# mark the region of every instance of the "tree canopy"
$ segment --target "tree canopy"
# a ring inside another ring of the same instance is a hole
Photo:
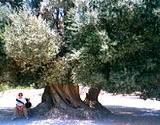
[[[25,69],[29,68],[38,72],[39,68],[43,72],[40,77],[44,77],[45,80],[55,82],[55,80],[66,83],[66,81],[72,83],[99,87],[110,92],[121,93],[129,93],[137,91],[147,91],[149,96],[158,96],[160,93],[153,94],[159,85],[159,76],[160,72],[159,68],[160,64],[160,48],[160,13],[159,9],[160,5],[159,1],[155,0],[146,0],[138,2],[130,0],[125,1],[121,0],[108,1],[104,0],[75,1],[71,0],[65,1],[60,1],[49,1],[46,6],[39,9],[41,11],[39,16],[35,15],[31,12],[24,9],[14,10],[8,16],[10,23],[3,28],[4,32],[2,34],[5,47],[1,45],[0,55],[5,54],[16,62],[18,66],[22,67]]]

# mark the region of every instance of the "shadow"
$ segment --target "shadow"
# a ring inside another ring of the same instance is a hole
[[[107,108],[112,112],[112,116],[111,114],[107,119],[107,121],[111,121],[114,122],[110,125],[160,125],[160,112],[159,110],[155,110],[142,108],[128,107],[119,106],[115,106],[109,105],[111,106],[104,106]]]
[[[12,118],[13,116],[14,108],[8,107],[2,108],[4,107],[0,107],[0,121],[4,121]]]
[[[0,107],[0,125],[22,125],[22,123],[25,125],[30,125],[28,124],[37,125],[41,125],[45,124],[50,125],[89,125],[160,125],[160,111],[156,110],[149,109],[145,109],[132,107],[114,106],[110,105],[105,107],[110,110],[112,113],[112,115],[109,115],[107,118],[103,119],[99,119],[93,120],[95,119],[89,120],[71,119],[49,119],[32,117],[28,120],[27,120],[23,118],[17,119],[13,121],[11,119],[13,115],[13,108],[9,107],[5,108]]]
[[[154,116],[160,117],[160,111],[158,110],[149,109],[143,108],[128,107],[120,106],[115,106],[111,105],[109,106],[105,106],[106,108],[110,110],[113,114],[118,115],[124,115],[137,116],[141,117],[142,115],[142,117],[145,116],[151,116],[149,117]]]

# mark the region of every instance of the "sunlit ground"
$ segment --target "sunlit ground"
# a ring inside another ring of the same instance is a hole
[[[28,121],[24,119],[18,119],[14,121],[12,121],[9,119],[3,120],[0,124],[5,125],[22,125],[22,121],[24,125],[160,125],[160,101],[153,100],[149,99],[145,100],[139,99],[139,97],[134,95],[131,96],[127,95],[126,96],[120,95],[113,96],[113,94],[107,93],[103,91],[102,91],[99,97],[99,101],[110,110],[114,113],[114,115],[109,117],[104,120],[72,120],[52,119],[39,119],[31,118]],[[19,90],[8,90],[4,92],[0,92],[0,119],[3,119],[3,112],[10,112],[10,117],[12,117],[13,106],[14,108],[15,106],[15,99],[17,95],[17,93],[22,92],[23,92],[24,96],[30,98],[34,108],[39,102],[40,104],[42,93],[43,93],[43,89],[39,89],[35,90],[36,89],[31,89],[25,90],[27,89],[21,89],[23,90],[17,89]],[[81,87],[80,91],[81,93],[81,98],[84,99],[85,97],[85,93],[87,92],[88,88]]]

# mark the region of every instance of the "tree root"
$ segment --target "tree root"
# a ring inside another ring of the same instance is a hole
[[[82,107],[78,108],[74,108],[69,106],[65,108],[57,107],[51,107],[46,105],[48,104],[42,103],[40,104],[36,107],[32,109],[31,110],[30,112],[32,116],[37,116],[41,117],[42,116],[44,118],[49,118],[58,119],[56,118],[65,119],[101,119],[105,118],[112,113],[109,110],[102,106],[101,108],[93,108],[86,106],[83,105]]]

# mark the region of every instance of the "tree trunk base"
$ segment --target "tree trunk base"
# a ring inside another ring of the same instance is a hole
[[[50,112],[49,112],[45,115],[50,117],[48,118],[53,118],[57,119],[55,118],[68,119],[103,119],[109,117],[107,116],[111,114],[111,112],[106,109],[104,110],[103,110],[88,108],[76,108],[78,109],[73,108],[69,108],[64,110],[65,109],[56,108],[52,108],[54,109],[50,110]]]
[[[61,85],[53,84],[55,85],[47,86],[46,87],[42,96],[42,103],[41,103],[34,108],[30,110],[31,115],[36,116],[40,116],[48,118],[52,118],[79,119],[97,119],[106,118],[111,112],[103,106],[97,101],[97,99],[98,95],[94,100],[91,98],[87,98],[92,100],[83,102],[80,98],[79,91],[79,87],[76,85]],[[92,97],[90,95],[91,90],[88,97]],[[99,91],[100,90],[96,91],[99,92]]]
[[[68,107],[64,109],[59,107],[53,107],[51,108],[47,107],[46,109],[46,104],[42,103],[40,104],[36,107],[32,109],[31,108],[30,114],[31,112],[31,116],[38,117],[48,118],[55,119],[59,118],[62,119],[103,119],[108,117],[108,115],[111,115],[111,112],[106,108],[102,106],[101,108],[91,108],[86,106],[81,108],[75,108],[68,106]]]

